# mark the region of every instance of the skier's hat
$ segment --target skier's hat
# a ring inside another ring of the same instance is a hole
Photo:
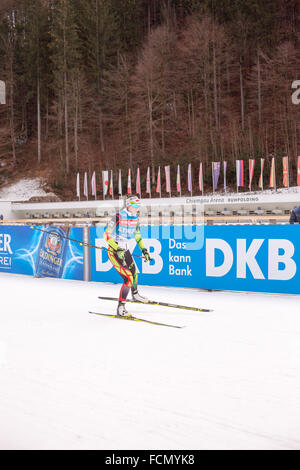
[[[136,196],[129,196],[131,197],[127,197],[125,203],[126,207],[130,206],[135,208],[139,208],[141,206],[141,202],[140,199]]]

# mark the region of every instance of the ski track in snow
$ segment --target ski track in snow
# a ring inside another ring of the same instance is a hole
[[[142,286],[140,291],[152,299],[213,308],[211,313],[192,312],[145,305],[127,304],[130,311],[140,317],[187,326],[181,330],[89,315],[88,310],[114,313],[116,302],[98,300],[98,295],[116,296],[119,290],[119,285],[36,278],[0,273],[2,292],[0,327],[0,449],[276,449],[300,449],[300,379],[298,374],[300,362],[299,344],[300,334],[299,297],[294,296],[215,292]]]

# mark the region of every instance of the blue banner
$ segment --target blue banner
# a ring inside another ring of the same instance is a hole
[[[65,236],[82,242],[82,228],[74,228],[68,229],[61,227],[36,227],[36,229],[25,226],[0,226],[0,272],[6,272],[38,276],[46,276],[82,280],[83,278],[83,248],[79,243],[63,238]]]
[[[169,286],[242,291],[300,294],[300,252],[299,245],[300,225],[264,225],[240,226],[169,226],[141,227],[141,232],[145,245],[148,249],[152,258],[151,263],[146,263],[140,258],[141,252],[133,239],[131,248],[133,254],[138,256],[135,260],[139,274],[139,283],[146,285]],[[40,276],[45,275],[79,280],[83,280],[83,246],[76,241],[65,240],[60,232],[63,228],[36,227],[44,231],[37,230],[24,226],[0,226],[0,272],[7,272]],[[90,227],[90,242],[100,249],[91,248],[91,281],[122,283],[122,279],[112,266],[107,253],[107,245],[103,238],[104,227]],[[65,229],[65,236],[82,242],[82,228],[73,228],[69,230]]]
[[[139,258],[134,258],[139,272],[139,283],[146,285],[168,286],[213,289],[243,291],[278,293],[300,294],[300,277],[299,273],[300,259],[299,239],[300,225],[264,225],[240,226],[207,226],[201,227],[185,226],[141,227],[141,232],[145,245],[148,249],[153,259],[150,263],[145,263]],[[112,267],[105,250],[91,250],[91,280],[96,281],[121,283],[122,279]],[[108,247],[103,238],[104,227],[96,227],[90,229],[91,243],[102,248]],[[132,244],[133,254],[142,255],[134,240]]]

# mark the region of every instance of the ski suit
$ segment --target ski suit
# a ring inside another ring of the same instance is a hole
[[[111,219],[106,228],[104,234],[104,238],[109,245],[108,254],[110,260],[117,271],[122,277],[124,282],[120,291],[119,302],[125,302],[131,288],[133,292],[137,291],[137,286],[138,278],[136,266],[129,248],[129,244],[132,239],[135,239],[142,252],[145,248],[139,229],[139,215],[132,215],[125,207]],[[123,249],[125,252],[125,257],[122,251]]]

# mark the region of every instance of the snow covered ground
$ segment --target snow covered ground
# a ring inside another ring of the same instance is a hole
[[[232,198],[245,198],[245,204],[247,201],[247,197],[250,196],[260,198],[258,202],[273,202],[275,203],[288,201],[296,196],[296,200],[299,194],[300,198],[300,186],[294,186],[296,187],[283,188],[279,188],[275,191],[274,189],[266,189],[262,191],[242,192],[229,192],[225,193],[221,190],[214,193],[205,193],[204,197],[196,193],[193,198],[187,195],[183,197],[160,198],[156,197],[150,200],[153,205],[159,205],[163,202],[169,204],[179,204],[186,203],[187,200],[191,202],[195,200],[200,201],[204,198],[206,204],[209,199],[224,199],[224,201],[219,204],[227,203]],[[0,201],[26,201],[33,197],[53,196],[55,194],[44,191],[45,183],[42,178],[24,178],[16,182],[5,186],[0,189]],[[101,200],[97,202],[105,204],[114,203],[110,200],[103,201]],[[94,198],[90,195],[91,202],[94,202]],[[144,199],[149,203],[149,198]],[[98,189],[103,189],[99,187]]]
[[[4,187],[0,190],[0,200],[7,201],[25,201],[33,197],[53,196],[54,193],[45,192],[43,188],[44,184],[40,178],[24,178],[15,183],[13,183]]]
[[[201,313],[147,305],[127,304],[132,312],[142,317],[185,326],[182,330],[90,315],[88,310],[113,313],[116,306],[113,302],[98,300],[97,295],[118,295],[119,285],[101,284],[0,274],[1,290],[0,335],[0,449],[281,449],[300,449],[300,322],[299,297],[294,296],[192,291],[182,289],[143,287],[141,292],[154,299],[213,308],[212,313]]]

